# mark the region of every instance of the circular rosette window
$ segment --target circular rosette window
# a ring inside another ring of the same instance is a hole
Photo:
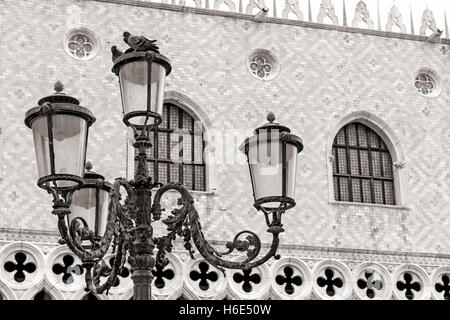
[[[38,283],[43,276],[44,270],[44,260],[42,255],[37,248],[32,245],[24,243],[14,243],[3,248],[0,252],[0,277],[7,286],[14,289],[26,289]]]
[[[65,36],[63,43],[64,49],[68,55],[78,60],[89,60],[96,56],[99,47],[97,37],[92,31],[86,28],[75,28],[68,31]]]
[[[167,258],[169,262],[166,266],[162,268],[157,264],[152,271],[153,277],[154,277],[152,289],[153,293],[157,296],[162,296],[168,299],[174,299],[181,295],[183,282],[183,267],[181,261],[174,255],[168,252],[165,257]]]
[[[349,299],[352,293],[352,276],[350,270],[343,264],[339,262],[331,260],[327,260],[318,263],[313,270],[313,287],[314,293],[319,299],[330,300],[330,299],[337,300],[342,300]]]
[[[433,98],[439,96],[442,90],[442,82],[441,78],[438,73],[433,70],[429,68],[422,68],[416,72],[414,78],[414,87],[417,92],[421,95],[425,97]]]
[[[131,266],[126,261],[118,271],[117,276],[111,287],[109,291],[112,293],[121,293],[125,292],[132,286],[131,273]],[[110,255],[103,258],[104,263],[107,268],[106,270],[110,271],[114,265],[116,259],[114,255]],[[104,277],[101,277],[100,284],[104,284],[107,281],[109,273],[107,272]]]
[[[187,273],[185,282],[190,291],[194,293],[197,297],[207,299],[214,299],[217,297],[221,297],[226,290],[227,282],[222,271],[212,266],[199,255],[195,255],[196,260],[190,260],[187,265]]]
[[[428,276],[426,272],[419,267],[414,265],[402,265],[395,270],[392,277],[394,290],[393,290],[395,298],[401,300],[424,300],[429,299],[430,295],[430,286]]]
[[[296,300],[309,299],[311,292],[312,284],[311,273],[307,265],[301,261],[290,258],[283,258],[275,263],[271,268],[272,272],[271,282],[274,293],[281,299],[292,299]]]
[[[46,271],[49,282],[60,290],[68,290],[73,291],[85,287],[85,272],[80,259],[68,250],[66,246],[58,246],[48,254],[46,260],[49,267]]]
[[[392,294],[392,283],[389,272],[381,265],[374,263],[362,263],[353,271],[353,278],[355,282],[355,293],[358,298],[364,300],[383,300],[390,299]]]
[[[278,60],[275,55],[271,52],[267,50],[263,49],[256,49],[249,54],[247,60],[247,68],[250,73],[256,78],[260,80],[271,80],[275,78],[279,74],[280,70],[280,65]]]
[[[435,270],[431,279],[431,282],[433,298],[439,300],[450,300],[450,267],[442,267]]]
[[[257,267],[246,270],[234,269],[227,269],[227,279],[229,287],[233,294],[241,299],[252,299],[250,300],[264,299],[267,297],[270,284],[269,274],[268,267],[264,264]],[[243,261],[242,257],[240,257],[237,261]]]

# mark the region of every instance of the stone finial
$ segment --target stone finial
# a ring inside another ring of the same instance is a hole
[[[308,0],[308,21],[311,22],[312,22],[312,11],[311,4],[310,0]]]
[[[222,4],[226,4],[231,12],[236,12],[236,7],[233,1],[234,0],[215,0],[214,2],[214,6],[212,7],[216,10],[219,10],[220,5]]]
[[[447,20],[446,12],[444,12],[444,16],[445,32],[445,37],[448,38],[449,38],[449,30]]]
[[[354,17],[352,21],[352,27],[358,27],[359,23],[364,21],[369,29],[374,29],[373,22],[370,18],[370,15],[366,4],[361,0],[357,4],[355,9],[355,13]]]
[[[61,94],[64,89],[64,86],[62,82],[58,80],[58,81],[55,82],[54,87],[55,93]]]
[[[246,14],[252,14],[253,9],[257,8],[262,9],[267,8],[265,4],[265,0],[249,0],[249,2],[246,8]]]
[[[343,0],[343,26],[346,27],[347,27],[347,17],[345,4],[345,0]]]
[[[393,5],[390,10],[389,14],[388,15],[388,21],[386,25],[386,31],[393,31],[393,27],[396,26],[400,29],[400,32],[405,33],[406,33],[406,27],[403,22],[402,20],[402,16],[398,7],[394,5]]]
[[[410,5],[410,20],[411,30],[411,34],[415,34],[414,25],[413,17],[412,13],[412,9]]]
[[[378,31],[381,31],[381,21],[380,14],[379,1],[377,1],[377,27]]]
[[[276,4],[276,0],[273,0],[273,17],[276,18],[278,17]]]
[[[299,2],[298,0],[285,0],[285,5],[284,9],[282,13],[282,16],[284,19],[288,19],[289,13],[293,13],[297,16],[297,20],[303,20],[303,13],[300,11]]]
[[[429,29],[434,32],[438,30],[434,16],[431,10],[427,7],[423,13],[422,17],[422,21],[420,29],[420,35],[425,36],[426,30]]]
[[[317,22],[322,24],[325,17],[329,17],[334,25],[338,25],[338,19],[336,15],[334,5],[332,5],[331,0],[322,0],[319,13],[317,17]]]
[[[271,111],[269,111],[267,115],[267,120],[271,123],[273,123],[275,120],[275,116],[273,112]]]
[[[90,171],[92,170],[93,166],[91,161],[86,161],[85,166],[85,170]]]

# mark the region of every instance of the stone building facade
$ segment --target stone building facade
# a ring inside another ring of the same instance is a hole
[[[265,17],[255,17],[263,6],[261,1],[200,1],[186,2],[117,0],[87,1],[75,0],[23,1],[1,0],[0,87],[1,164],[0,177],[0,293],[3,299],[33,299],[39,294],[56,299],[80,299],[86,296],[80,262],[65,246],[59,246],[56,219],[51,213],[51,198],[36,186],[37,172],[31,131],[23,123],[25,111],[36,105],[38,99],[51,93],[53,81],[62,80],[67,93],[79,99],[98,118],[90,131],[87,158],[93,162],[95,171],[102,174],[110,181],[117,177],[132,177],[134,156],[127,131],[122,123],[121,99],[117,78],[112,72],[110,46],[126,47],[121,38],[124,30],[157,39],[162,53],[171,59],[173,69],[165,85],[166,100],[184,110],[201,123],[205,134],[205,156],[214,160],[206,164],[205,191],[192,191],[206,237],[220,248],[240,230],[251,229],[261,236],[267,251],[270,242],[262,215],[254,210],[250,178],[238,149],[239,143],[256,127],[264,123],[267,112],[272,110],[280,122],[302,137],[305,146],[299,157],[296,185],[296,207],[282,216],[286,232],[281,235],[280,260],[272,260],[248,274],[227,270],[226,275],[203,263],[199,255],[193,261],[180,245],[170,256],[170,265],[157,273],[153,292],[155,299],[407,299],[449,299],[450,249],[448,205],[450,201],[450,161],[446,151],[450,149],[450,116],[447,108],[450,104],[449,49],[448,31],[437,42],[425,34],[425,29],[437,30],[432,18],[425,10],[422,35],[408,34],[391,9],[392,25],[397,24],[401,31],[377,30],[364,10],[364,2],[359,2],[353,17],[367,23],[367,28],[352,27],[349,19],[332,25],[313,22],[306,13],[296,15],[295,1],[282,1]],[[333,168],[336,163],[333,144],[340,129],[352,122],[361,123],[381,137],[390,153],[395,205],[336,201]],[[132,295],[132,282],[128,271],[108,294],[95,297],[99,299],[129,299]],[[330,14],[330,1],[322,1],[324,14]],[[75,35],[84,35],[83,40],[70,45]],[[210,285],[201,287],[199,281],[204,278]]]

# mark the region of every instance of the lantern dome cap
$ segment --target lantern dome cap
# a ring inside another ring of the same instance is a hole
[[[296,146],[300,153],[303,149],[303,142],[300,137],[290,133],[292,131],[287,127],[274,122],[275,120],[275,116],[273,112],[269,112],[267,116],[268,123],[265,124],[255,129],[254,132],[255,136],[250,137],[245,139],[239,148],[243,153],[247,154],[249,149],[249,145],[258,143],[258,135],[264,133],[275,131],[278,131],[281,140],[283,140]]]
[[[85,167],[84,180],[84,185],[81,187],[90,187],[95,186],[98,182],[102,182],[104,189],[108,191],[112,188],[112,184],[106,181],[104,176],[95,172],[91,171],[93,167],[91,161],[86,161]]]
[[[113,61],[114,65],[113,64],[112,72],[118,75],[121,66],[129,62],[139,60],[151,60],[164,66],[166,72],[166,76],[170,74],[172,68],[170,60],[165,56],[161,54],[150,51],[133,51],[128,53],[125,53],[119,56]]]
[[[275,117],[274,113],[270,111],[267,116],[267,121],[269,122],[259,127],[254,130],[254,133],[257,134],[262,130],[277,130],[281,133],[282,132],[286,132],[290,133],[291,131],[288,127],[278,124],[280,123],[273,122],[275,121]]]
[[[64,87],[61,81],[57,81],[54,86],[55,93],[51,95],[47,96],[43,98],[38,101],[38,106],[34,107],[27,111],[25,115],[25,124],[30,128],[32,128],[32,122],[37,118],[42,115],[49,113],[58,114],[70,114],[78,116],[86,120],[89,126],[93,124],[96,120],[96,119],[89,109],[86,108],[79,105],[79,100],[73,97],[69,96],[62,92]],[[49,108],[48,104],[52,105]]]
[[[79,100],[71,96],[69,96],[62,92],[64,90],[64,86],[62,82],[58,80],[58,81],[55,82],[54,87],[55,93],[53,94],[40,99],[38,102],[38,105],[42,105],[47,102],[52,103],[68,103],[78,105],[80,104]]]

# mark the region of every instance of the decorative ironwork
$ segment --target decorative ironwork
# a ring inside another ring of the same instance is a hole
[[[258,284],[261,280],[259,275],[251,275],[252,268],[259,266],[271,258],[280,259],[276,253],[279,243],[279,234],[283,231],[281,217],[288,207],[284,206],[268,211],[260,207],[256,209],[264,211],[269,232],[272,236],[272,243],[267,253],[260,257],[261,241],[257,235],[250,231],[240,231],[226,246],[225,251],[219,251],[211,246],[205,239],[193,198],[186,187],[176,181],[165,184],[152,180],[146,167],[149,150],[152,146],[149,135],[152,127],[156,127],[162,120],[161,114],[153,114],[149,111],[133,111],[124,116],[123,122],[135,130],[135,141],[133,145],[137,151],[137,165],[133,180],[128,181],[122,178],[115,179],[111,189],[106,226],[103,236],[97,235],[82,217],[75,217],[68,221],[67,216],[71,213],[70,206],[73,192],[76,188],[64,189],[48,184],[47,190],[53,197],[53,212],[58,218],[58,227],[64,243],[80,258],[85,269],[85,278],[88,291],[94,294],[108,293],[109,289],[117,284],[117,277],[124,274],[124,265],[127,261],[131,266],[131,277],[134,283],[134,300],[149,300],[151,296],[151,287],[152,281],[156,275],[155,285],[159,287],[164,286],[163,278],[173,278],[174,274],[163,270],[170,263],[165,254],[172,251],[173,243],[177,236],[183,239],[185,247],[193,258],[193,243],[201,255],[208,263],[222,271],[226,268],[233,269],[242,269],[244,276],[235,274],[235,279],[244,282],[244,290],[251,289],[251,282]],[[121,66],[137,59],[148,59],[159,63],[165,67],[167,76],[171,68],[168,59],[158,53],[154,42],[142,37],[137,37],[124,33],[124,40],[132,47],[123,54],[119,51],[112,49],[114,61],[113,73],[118,73]],[[161,199],[167,191],[176,191],[180,196],[177,203],[178,207],[172,210],[168,216],[162,219]],[[152,223],[159,220],[167,226],[167,234],[159,237],[153,235]],[[140,129],[127,121],[138,114],[145,117],[145,123]],[[235,251],[243,255],[243,259],[228,260],[224,257]],[[110,265],[103,259],[111,246],[115,258],[109,260]],[[29,124],[35,113],[43,112],[39,109],[28,112],[26,121]],[[146,125],[150,117],[155,118],[153,126]],[[152,200],[152,191],[154,187],[159,187],[156,192]],[[89,112],[88,117],[92,123],[95,119]],[[85,115],[74,106],[76,114]],[[65,108],[62,112],[68,112],[69,108]],[[274,218],[270,222],[269,214]]]
[[[360,123],[355,122],[347,125],[338,131],[333,144],[333,175],[335,200],[343,201],[386,204],[395,205],[395,200],[393,170],[392,160],[388,148],[381,138],[370,128]]]

